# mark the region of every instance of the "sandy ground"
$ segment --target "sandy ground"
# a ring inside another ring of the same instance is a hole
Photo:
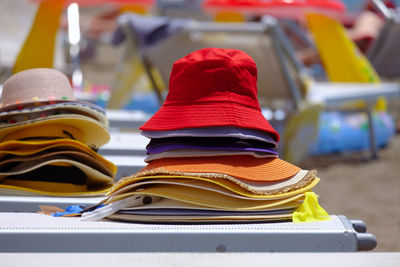
[[[373,251],[400,251],[400,177],[400,134],[397,134],[391,141],[388,147],[380,150],[378,159],[372,160],[365,160],[366,154],[340,155],[306,159],[300,166],[304,168],[314,168],[318,170],[318,175],[321,179],[321,181],[314,190],[320,197],[320,204],[331,214],[337,214],[344,215],[350,219],[359,219],[364,221],[367,225],[367,232],[372,233],[377,237],[378,243],[377,248]]]
[[[306,169],[317,169],[321,181],[314,191],[320,195],[320,204],[331,214],[337,214],[344,215],[350,219],[356,219],[363,220],[367,225],[367,232],[374,234],[377,238],[378,244],[374,251],[379,252],[391,252],[400,251],[400,173],[400,133],[397,133],[385,148],[379,150],[378,158],[372,160],[368,151],[344,155],[334,155],[314,157],[308,157],[299,165]],[[387,99],[388,111],[393,117],[397,125],[400,126],[400,101],[392,99]]]

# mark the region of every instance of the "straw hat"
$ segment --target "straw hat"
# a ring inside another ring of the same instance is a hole
[[[175,173],[179,172],[196,173],[217,173],[224,174],[241,179],[251,181],[278,181],[287,179],[298,173],[301,169],[298,167],[278,158],[258,158],[248,155],[233,155],[229,156],[203,157],[173,158],[166,158],[154,160],[152,161],[135,175],[139,176],[143,173]]]
[[[0,101],[0,140],[2,140],[14,132],[25,133],[23,138],[36,137],[24,130],[34,127],[43,127],[41,133],[46,133],[46,127],[57,124],[61,133],[68,132],[69,136],[92,147],[97,148],[105,144],[109,141],[108,126],[108,121],[106,117],[105,112],[102,108],[89,102],[79,101],[75,99],[69,80],[63,73],[53,69],[32,69],[20,72],[10,77],[4,84]],[[62,128],[64,125],[68,127],[68,131]],[[56,135],[56,137],[66,137],[62,135]]]

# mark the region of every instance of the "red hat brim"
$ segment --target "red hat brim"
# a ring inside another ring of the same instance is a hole
[[[271,134],[275,141],[279,141],[279,135],[265,118],[259,109],[232,102],[205,102],[201,103],[191,103],[176,105],[168,104],[161,107],[158,112],[153,115],[145,124],[140,127],[140,130],[147,131],[163,131],[188,128],[208,127],[229,126],[254,129],[264,131]]]

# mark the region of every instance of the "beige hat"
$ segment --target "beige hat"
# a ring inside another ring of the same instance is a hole
[[[40,69],[32,69],[20,72],[10,77],[4,84],[0,101],[0,141],[15,131],[23,131],[31,127],[42,126],[47,126],[55,124],[60,125],[66,125],[75,127],[83,133],[76,134],[79,138],[73,137],[77,140],[89,145],[97,148],[105,144],[109,141],[108,126],[108,121],[104,109],[94,104],[88,102],[76,100],[73,94],[73,90],[67,77],[62,73],[56,70],[39,68]]]
[[[0,112],[16,109],[20,109],[33,104],[37,106],[43,104],[52,104],[64,102],[76,102],[85,105],[93,106],[93,108],[101,110],[101,108],[89,102],[79,101],[75,99],[71,85],[66,75],[61,72],[54,69],[38,68],[22,71],[17,73],[8,78],[4,84],[0,101]]]

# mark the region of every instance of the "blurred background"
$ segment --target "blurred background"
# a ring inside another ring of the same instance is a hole
[[[378,240],[376,251],[400,251],[400,214],[398,206],[400,202],[400,97],[383,90],[387,86],[395,88],[400,86],[400,34],[399,1],[271,0],[267,1],[245,0],[116,0],[72,1],[50,0],[1,0],[0,5],[0,85],[15,72],[34,67],[48,67],[60,70],[70,78],[77,98],[93,102],[109,110],[135,111],[142,116],[132,118],[132,126],[144,120],[157,111],[168,91],[168,78],[170,69],[175,60],[203,46],[217,46],[243,49],[253,56],[259,69],[259,99],[263,113],[281,134],[280,157],[307,169],[317,169],[321,181],[315,190],[319,195],[321,204],[330,214],[342,214],[350,218],[364,220],[368,226],[368,231],[376,235]],[[317,94],[327,87],[337,96],[339,105],[332,107]],[[255,33],[252,27],[261,23],[268,25],[268,31]],[[373,101],[363,91],[366,85],[375,97]],[[238,31],[246,35],[233,37],[229,34]],[[134,126],[130,131],[139,131]]]

